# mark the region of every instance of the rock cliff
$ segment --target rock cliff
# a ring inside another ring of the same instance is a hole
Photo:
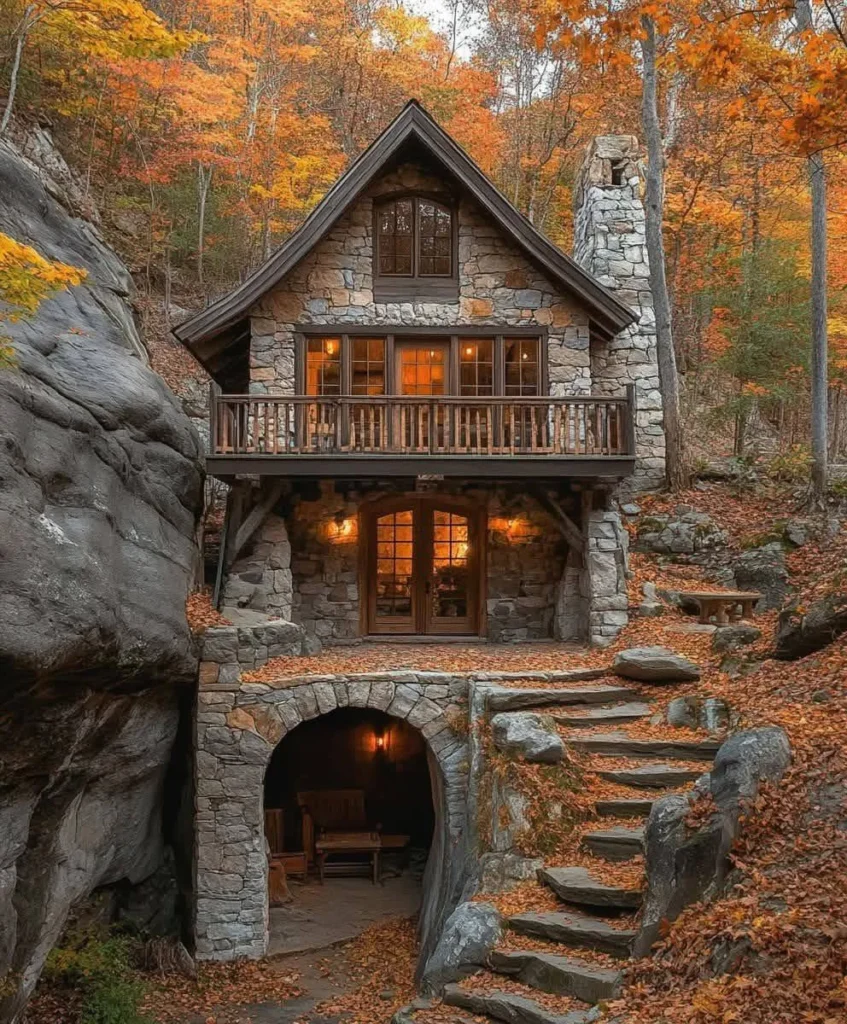
[[[155,870],[161,860],[163,788],[179,722],[179,703],[197,669],[183,607],[196,569],[195,527],[203,490],[199,439],[163,381],[148,368],[127,299],[131,291],[130,275],[91,224],[73,215],[69,199],[55,179],[9,144],[0,143],[0,230],[35,247],[42,255],[87,269],[86,282],[45,302],[31,321],[0,325],[14,341],[18,365],[0,376],[0,1021],[16,1020],[72,905],[95,887],[124,879],[138,882]]]

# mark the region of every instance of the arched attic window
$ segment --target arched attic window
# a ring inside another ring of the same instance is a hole
[[[434,197],[422,195],[406,195],[389,198],[374,204],[374,289],[376,301],[410,298],[430,298],[441,301],[458,298],[458,280],[456,250],[457,235],[455,210],[452,205]]]

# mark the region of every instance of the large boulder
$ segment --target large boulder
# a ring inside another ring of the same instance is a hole
[[[655,802],[646,826],[645,845],[647,884],[641,929],[634,945],[634,956],[645,956],[658,937],[662,921],[673,921],[687,905],[712,898],[720,893],[729,868],[729,853],[739,832],[742,814],[754,799],[762,782],[778,782],[790,764],[790,748],[786,733],[779,727],[763,727],[740,732],[731,737],[720,747],[711,773],[698,782],[693,792],[695,796],[710,798],[715,809],[706,822],[692,831],[685,822],[692,807],[688,796],[680,794],[669,795]]]
[[[436,946],[426,963],[422,978],[422,987],[429,992],[440,992],[446,984],[453,982],[485,966],[490,953],[501,940],[503,935],[503,925],[500,913],[492,904],[484,902],[464,902],[456,908],[446,922]]]
[[[775,656],[782,660],[793,660],[805,656],[823,648],[847,630],[847,593],[841,592],[813,602],[805,611],[797,606],[791,606],[780,613],[775,646]]]
[[[683,656],[661,646],[646,646],[627,649],[615,655],[612,665],[612,671],[621,677],[638,681],[657,683],[694,681],[700,678],[699,667]]]
[[[718,627],[712,637],[712,649],[717,652],[723,653],[735,651],[756,642],[762,635],[761,629],[753,624],[743,623],[733,623],[729,625]]]
[[[551,716],[528,712],[498,713],[491,720],[493,743],[498,750],[511,756],[519,757],[531,762],[555,763],[564,759],[565,753],[564,743]]]
[[[701,555],[725,548],[728,542],[728,536],[708,514],[697,511],[688,505],[678,505],[673,513],[645,516],[638,522],[635,550],[665,555]]]
[[[87,269],[86,283],[44,302],[32,320],[2,324],[15,346],[17,367],[0,372],[0,747],[3,759],[0,842],[0,1022],[17,1017],[71,908],[97,886],[124,880],[137,883],[155,871],[162,860],[163,784],[171,761],[183,697],[189,697],[197,663],[183,609],[198,566],[194,531],[203,494],[200,440],[162,380],[148,368],[127,299],[132,287],[129,274],[91,225],[73,216],[61,203],[61,189],[7,143],[0,143],[0,230],[52,258]]]
[[[762,597],[757,606],[759,610],[782,608],[788,593],[788,574],[785,557],[785,551],[781,543],[774,542],[742,552],[734,560],[733,565],[736,582],[739,590],[760,592]]]

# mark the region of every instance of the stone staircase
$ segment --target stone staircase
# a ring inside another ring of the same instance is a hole
[[[577,864],[539,868],[538,881],[550,889],[559,902],[558,910],[516,912],[507,921],[509,931],[502,945],[491,954],[486,983],[476,980],[447,986],[443,998],[445,1004],[494,1020],[522,1024],[588,1024],[601,1014],[595,1005],[616,998],[623,982],[623,968],[638,930],[634,918],[642,902],[643,877],[636,859],[642,855],[645,823],[655,798],[674,788],[689,785],[708,770],[720,745],[719,739],[676,740],[673,726],[667,726],[667,735],[648,739],[627,735],[626,726],[652,717],[660,708],[641,697],[637,688],[599,683],[590,688],[499,689],[489,697],[489,710],[540,710],[552,714],[568,747],[585,756],[587,774],[626,788],[625,795],[596,799],[597,827],[582,833]],[[497,975],[522,983],[521,991],[497,983]],[[621,866],[633,861],[633,870],[622,880]],[[550,995],[563,997],[560,1008]]]

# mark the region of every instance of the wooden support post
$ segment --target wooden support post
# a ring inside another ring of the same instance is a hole
[[[237,529],[233,546],[232,559],[234,560],[256,532],[281,496],[283,488],[283,481],[276,480],[271,482],[264,494],[260,496],[259,500]]]
[[[571,549],[582,553],[585,549],[585,536],[582,531],[564,511],[558,503],[549,494],[543,487],[533,488],[532,492],[540,503],[553,517]]]

